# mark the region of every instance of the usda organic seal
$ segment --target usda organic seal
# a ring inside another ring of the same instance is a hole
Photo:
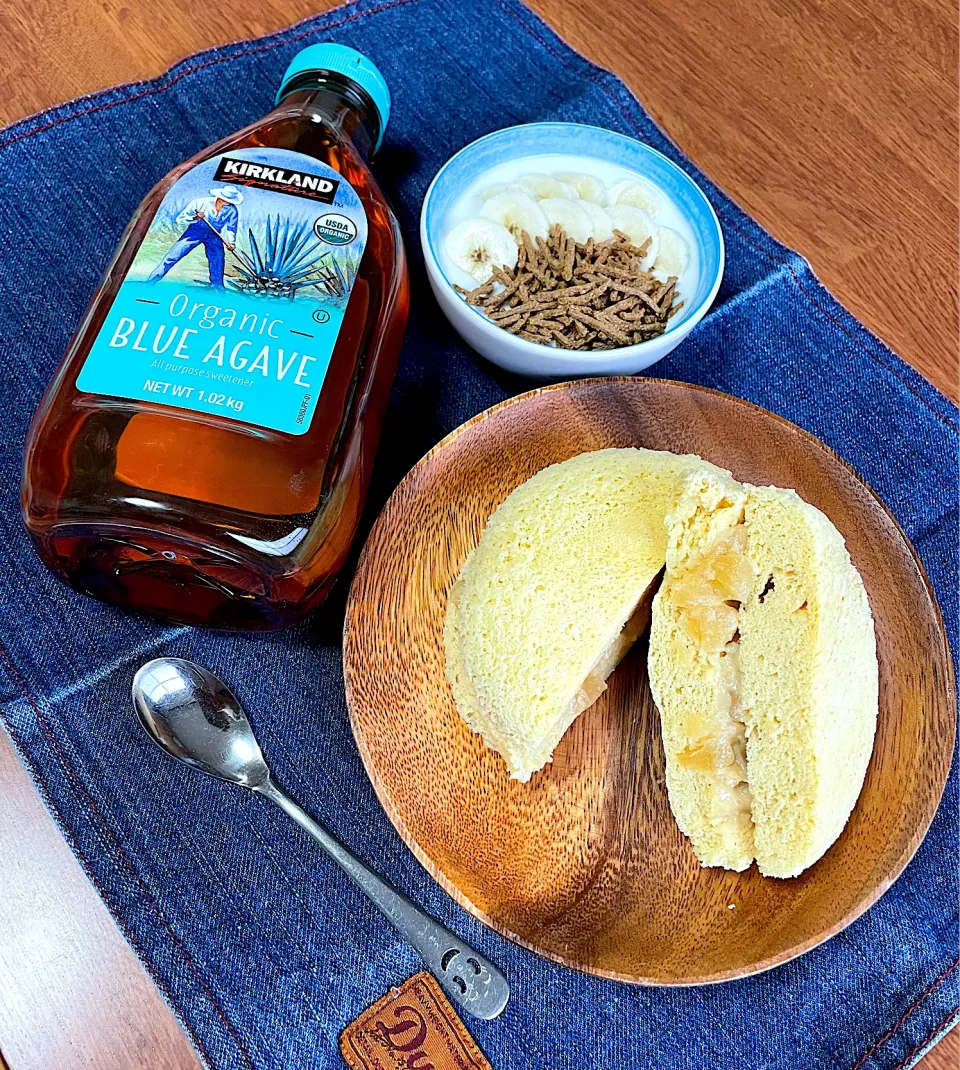
[[[336,213],[327,213],[316,220],[314,227],[317,237],[326,243],[340,246],[348,244],[356,238],[358,233],[356,224],[347,216]]]

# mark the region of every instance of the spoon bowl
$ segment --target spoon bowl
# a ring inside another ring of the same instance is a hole
[[[142,725],[156,743],[175,758],[214,777],[245,787],[273,802],[308,833],[420,954],[449,997],[468,1013],[485,1020],[500,1015],[509,998],[509,986],[499,969],[377,875],[275,784],[251,726],[238,700],[220,679],[202,667],[184,659],[165,657],[150,661],[138,670],[132,684],[133,702]]]
[[[235,697],[222,681],[202,667],[184,659],[165,657],[148,662],[137,671],[132,687],[134,703],[140,721],[150,736],[166,751],[180,760],[215,777],[252,789],[263,785],[269,778],[269,770],[245,713]]]

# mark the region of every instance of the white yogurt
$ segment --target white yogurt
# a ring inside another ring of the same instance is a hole
[[[444,237],[460,222],[479,215],[483,204],[479,193],[491,187],[517,182],[523,176],[534,173],[552,175],[567,173],[589,174],[601,180],[609,189],[622,179],[639,179],[655,189],[663,203],[654,217],[655,224],[676,230],[686,242],[689,250],[689,259],[686,267],[679,277],[676,289],[681,299],[695,290],[699,271],[696,246],[691,229],[677,206],[662,188],[645,176],[598,158],[565,154],[540,154],[516,159],[493,167],[474,180],[454,203],[444,223]],[[450,282],[469,289],[478,285],[472,276],[455,265],[442,244],[437,252],[441,267]]]

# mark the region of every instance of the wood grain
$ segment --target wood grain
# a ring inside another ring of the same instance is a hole
[[[778,0],[765,4],[747,0],[705,5],[695,0],[656,0],[646,4],[533,1],[533,5],[572,43],[625,78],[654,117],[689,156],[774,235],[805,255],[826,285],[854,313],[949,396],[957,398],[957,9],[943,0],[923,0],[907,8],[886,1],[866,6],[859,0]],[[925,293],[910,310],[891,298],[905,269]]]
[[[865,6],[858,0],[738,0],[706,7],[697,0],[607,0],[532,0],[532,5],[578,50],[622,76],[655,118],[698,165],[779,238],[805,255],[828,287],[858,316],[949,396],[957,398],[957,27],[954,6],[945,0],[921,0],[908,6],[885,0]],[[274,30],[332,5],[323,0],[238,0],[227,18],[204,0],[67,0],[40,0],[32,5],[0,5],[4,63],[0,72],[0,123],[110,84],[150,77],[197,48]],[[907,303],[892,298],[906,271],[921,288]]]
[[[926,1056],[917,1064],[918,1070],[956,1070],[960,1065],[960,1031],[954,1029]]]
[[[742,0],[705,7],[694,0],[652,0],[642,7],[631,0],[533,0],[533,5],[576,47],[621,75],[684,150],[772,232],[804,253],[825,283],[871,327],[951,397],[957,398],[956,309],[956,6],[944,0],[922,0],[916,5],[809,0]],[[77,970],[51,970],[27,947],[17,967],[15,1001],[11,969],[0,970],[0,1007],[22,1008],[0,1016],[0,1045],[15,1070],[50,1070],[43,1045],[58,1044],[58,1070],[120,1068],[120,1034],[146,1055],[142,1065],[199,1066],[194,1056],[169,1037],[173,1019],[125,943],[57,831],[7,742],[0,734],[0,816],[5,863],[0,879],[0,956],[24,922],[22,915],[1,911],[4,901],[30,902],[31,925],[49,929],[74,950]],[[0,6],[0,122],[11,122],[31,112],[113,83],[150,77],[196,49],[273,30],[332,5],[325,0],[235,0],[228,10],[198,0],[37,0]],[[906,264],[927,288],[916,307],[903,312],[890,297],[890,285]],[[946,1042],[922,1062],[923,1070],[956,1070],[956,1042],[948,1054]],[[112,947],[118,997],[107,1001],[100,963]],[[96,1009],[102,998],[115,1010],[117,1033],[103,1032],[110,1019]],[[52,1010],[73,1001],[75,1014],[68,1020]]]
[[[193,1070],[199,1066],[195,1051],[117,927],[51,819],[5,735],[0,732],[0,786],[3,803],[0,807],[0,843],[3,847],[3,867],[0,871],[0,1049],[12,1070]]]
[[[427,870],[468,910],[507,936],[566,965],[622,980],[654,984],[691,984],[725,980],[769,968],[809,949],[853,921],[889,887],[917,848],[936,810],[952,757],[956,711],[947,639],[929,586],[895,521],[853,471],[813,437],[753,405],[715,392],[660,379],[589,379],[532,392],[488,410],[447,437],[402,481],[371,531],[351,589],[344,629],[344,665],[351,722],[368,774],[392,822]],[[608,691],[569,729],[549,763],[525,785],[509,778],[505,763],[459,718],[445,676],[442,632],[448,594],[490,515],[512,490],[545,466],[593,449],[629,446],[695,453],[753,484],[790,486],[835,522],[864,581],[876,623],[881,705],[873,756],[857,807],[839,840],[818,863],[796,879],[785,881],[702,868],[672,818],[666,796],[659,722],[646,679],[644,642],[639,643],[613,675]]]

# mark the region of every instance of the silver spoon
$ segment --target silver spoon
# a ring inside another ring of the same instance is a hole
[[[229,689],[211,672],[187,660],[166,657],[149,661],[137,671],[132,688],[134,705],[145,730],[165,751],[182,761],[213,776],[246,787],[270,800],[296,821],[340,867],[419,953],[450,998],[467,1012],[482,1019],[493,1019],[502,1012],[510,996],[507,981],[496,967],[369,869],[275,785],[246,715]]]

